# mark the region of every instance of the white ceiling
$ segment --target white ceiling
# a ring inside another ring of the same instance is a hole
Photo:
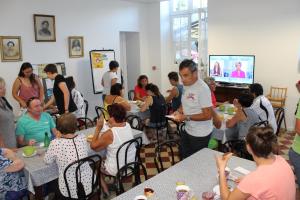
[[[151,3],[163,1],[167,1],[165,0],[121,0],[124,1],[128,1],[140,3]]]

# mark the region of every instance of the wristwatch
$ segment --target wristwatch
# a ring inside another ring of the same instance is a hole
[[[190,115],[186,115],[186,120],[184,121],[191,121],[191,116]]]

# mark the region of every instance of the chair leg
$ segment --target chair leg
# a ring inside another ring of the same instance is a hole
[[[283,112],[283,117],[285,129],[286,132],[287,128],[285,115],[284,109]]]
[[[157,141],[157,145],[159,145],[159,130],[160,129],[156,128],[156,133]]]

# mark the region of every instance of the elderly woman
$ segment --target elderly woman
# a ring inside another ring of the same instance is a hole
[[[6,91],[6,87],[4,79],[0,77],[0,147],[15,148],[16,146],[15,126],[14,123],[14,116],[12,107],[9,103],[5,97]]]
[[[291,168],[285,159],[272,153],[277,142],[276,136],[270,126],[265,127],[252,127],[246,137],[246,145],[248,152],[252,155],[257,167],[257,169],[239,180],[236,188],[231,193],[228,187],[225,172],[225,168],[232,154],[231,153],[226,155],[216,157],[216,161],[219,174],[219,179],[221,199],[231,200],[240,199],[238,200],[255,199],[275,199],[294,200],[296,197],[296,190],[294,174]]]
[[[44,158],[45,163],[49,164],[50,163],[56,162],[58,166],[59,170],[59,189],[63,197],[69,197],[65,183],[64,178],[64,172],[66,167],[71,163],[75,161],[79,160],[88,156],[88,145],[86,139],[84,135],[80,135],[74,134],[77,128],[77,121],[75,115],[71,113],[64,114],[58,119],[57,126],[58,134],[58,138],[53,140],[50,144]],[[91,192],[91,184],[92,170],[86,162],[85,168],[83,165],[80,171],[81,181],[84,187],[85,193],[88,194]],[[70,192],[72,198],[77,198],[77,190],[75,176],[75,168],[70,168],[67,172],[67,180],[69,184]]]
[[[24,172],[23,174],[24,163],[22,160],[17,157],[16,157],[15,153],[11,150],[3,148],[0,148],[0,199],[7,200],[18,200],[27,195],[27,187]]]
[[[98,120],[95,132],[92,141],[90,145],[93,150],[98,151],[105,149],[107,149],[107,153],[106,158],[103,165],[102,170],[103,173],[115,176],[117,173],[117,168],[116,155],[119,147],[124,143],[132,139],[133,139],[133,135],[132,130],[130,126],[126,121],[126,113],[125,109],[122,105],[118,104],[113,104],[108,107],[109,120],[108,118],[109,129],[100,134],[100,132],[103,128],[104,122],[103,116]],[[127,157],[127,162],[133,162],[135,158],[135,149],[129,149]],[[101,177],[101,185],[104,192],[104,197],[109,196],[108,188],[104,180],[104,177]],[[124,164],[125,154],[120,154],[119,157],[120,165],[120,169]]]

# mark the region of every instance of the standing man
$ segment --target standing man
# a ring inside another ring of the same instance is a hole
[[[183,92],[183,84],[182,86],[179,82],[179,77],[177,72],[170,72],[168,75],[168,76],[170,83],[173,87],[172,89],[167,91],[169,94],[166,98],[166,103],[171,103],[172,107],[172,111],[177,111],[181,104],[182,90]]]
[[[208,146],[208,144],[213,127],[212,122],[212,110],[211,95],[210,90],[205,82],[198,78],[198,72],[197,68],[196,63],[191,60],[187,60],[182,61],[179,67],[179,73],[181,77],[184,87],[181,101],[182,103],[181,107],[175,112],[175,119],[177,122],[181,122],[185,121],[185,130],[181,136],[181,147],[180,151],[182,158],[185,158],[204,148]]]
[[[117,80],[119,79],[118,78],[117,73],[119,67],[119,63],[116,61],[111,61],[109,64],[109,71],[105,72],[102,78],[102,83],[101,83],[104,89],[103,90],[103,95],[102,97],[104,102],[104,100],[106,95],[109,95],[110,93],[111,86],[115,84],[116,83],[121,82]]]

